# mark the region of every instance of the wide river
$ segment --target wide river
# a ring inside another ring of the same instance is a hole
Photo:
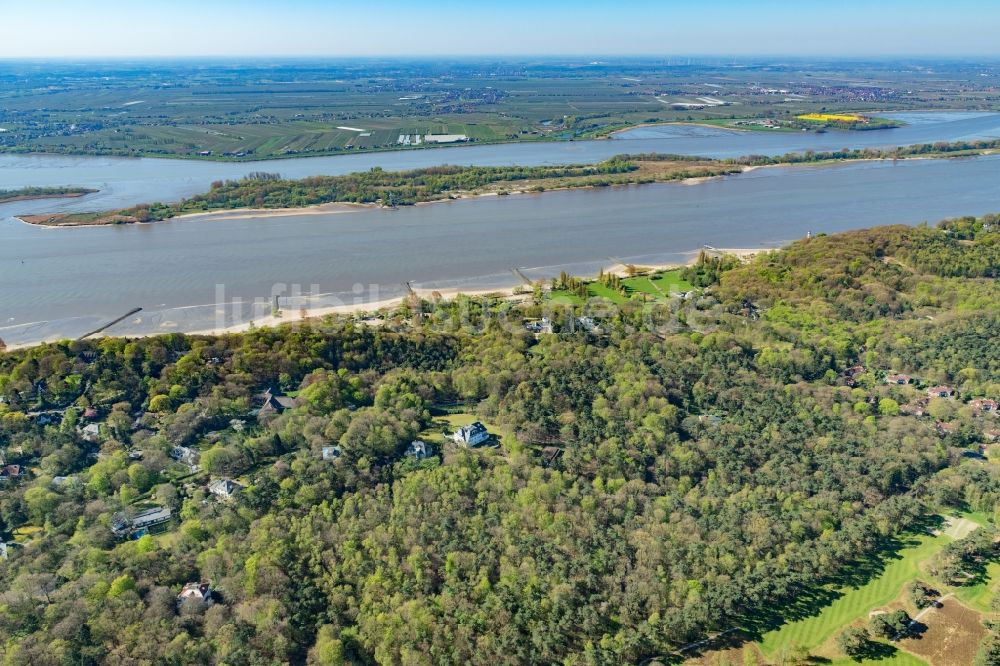
[[[347,172],[375,165],[396,168],[446,162],[487,164],[585,162],[621,152],[664,152],[729,155],[995,137],[1000,137],[1000,114],[907,114],[908,127],[882,132],[816,135],[741,133],[689,127],[642,128],[610,141],[489,146],[295,160],[254,165],[154,160],[17,156],[0,157],[0,187],[65,184],[101,186],[102,194],[79,199],[0,205],[0,335],[9,345],[78,334],[138,306],[145,312],[114,327],[115,334],[202,330],[263,313],[272,293],[321,293],[325,297],[284,301],[285,308],[378,300],[402,294],[407,280],[417,287],[467,289],[512,286],[520,281],[510,270],[517,267],[534,280],[564,270],[587,275],[622,259],[646,264],[678,261],[705,244],[721,247],[775,246],[811,232],[830,232],[879,224],[933,222],[944,217],[1000,211],[1000,156],[970,159],[859,163],[820,167],[770,168],[698,184],[665,184],[473,199],[397,209],[248,219],[179,220],[142,226],[65,229],[34,228],[9,217],[32,210],[95,209],[153,199],[169,199],[203,189],[208,181],[262,168],[292,176]]]

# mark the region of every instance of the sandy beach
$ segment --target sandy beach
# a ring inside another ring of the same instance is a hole
[[[355,316],[370,313],[372,320],[388,314],[414,296],[423,300],[448,302],[460,296],[473,297],[492,295],[511,301],[524,301],[532,297],[526,284],[506,288],[478,289],[435,289],[413,288],[412,295],[375,301],[316,308],[282,310],[279,316],[269,315],[226,327],[185,331],[166,327],[161,331],[131,334],[115,334],[113,330],[99,337],[143,338],[180,332],[186,335],[219,335],[245,332],[253,328],[269,328],[309,320],[317,320],[330,315],[341,316]],[[703,249],[712,253],[733,255],[746,262],[760,254],[772,251],[777,248],[719,248],[707,247],[687,252],[688,260],[685,264],[661,264],[636,266],[618,263],[604,270],[605,274],[614,274],[624,278],[631,276],[633,270],[638,269],[643,272],[655,272],[674,269],[693,264]],[[7,352],[59,341],[65,338],[53,337],[48,339],[24,343],[7,345]]]

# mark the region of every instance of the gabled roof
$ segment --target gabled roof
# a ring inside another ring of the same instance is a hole
[[[205,601],[210,599],[212,595],[210,584],[206,582],[188,582],[183,587],[178,597],[181,601],[191,598],[199,599]]]
[[[222,479],[218,479],[210,484],[208,487],[209,491],[216,495],[225,496],[231,496],[238,492],[242,489],[242,486],[238,483],[229,479],[224,478]]]
[[[284,395],[280,391],[270,388],[254,397],[255,401],[259,406],[259,413],[269,413],[271,412],[280,413],[287,409],[291,409],[298,406],[298,400],[294,398]]]
[[[0,476],[11,478],[20,478],[22,471],[20,465],[12,465],[14,464],[0,467]]]

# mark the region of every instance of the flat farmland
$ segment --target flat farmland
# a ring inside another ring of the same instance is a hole
[[[814,64],[805,69],[785,64],[733,63],[624,59],[614,62],[468,60],[438,63],[423,60],[205,63],[63,63],[43,72],[24,62],[0,62],[0,147],[0,151],[243,159],[332,154],[344,151],[418,148],[398,143],[400,134],[459,133],[478,143],[589,138],[644,123],[754,119],[786,120],[812,113],[870,113],[888,109],[957,109],[1000,110],[1000,92],[994,82],[1000,75],[957,63],[942,68],[931,83],[920,70],[883,64],[847,71],[837,63]],[[340,127],[359,128],[365,132],[344,131]]]

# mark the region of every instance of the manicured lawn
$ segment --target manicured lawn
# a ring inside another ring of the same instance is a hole
[[[688,291],[692,289],[692,285],[682,278],[680,270],[673,270],[654,275],[651,281],[657,288],[669,294],[670,293],[682,291]]]
[[[626,303],[635,294],[647,294],[658,300],[663,300],[678,292],[691,290],[692,286],[680,277],[680,270],[671,270],[646,276],[639,276],[622,280],[622,283],[626,290],[625,296],[596,281],[587,283],[588,295],[592,298],[597,297],[604,298],[616,304]],[[553,301],[578,305],[582,304],[584,299],[574,293],[564,290],[556,290],[551,292],[550,297]]]
[[[820,646],[832,637],[843,627],[859,619],[866,619],[869,611],[888,604],[897,598],[906,583],[920,576],[919,565],[952,539],[946,536],[915,535],[907,538],[907,545],[892,557],[879,575],[860,587],[835,589],[840,596],[812,616],[782,625],[779,629],[766,633],[760,643],[761,650],[770,657],[783,647],[800,646],[810,649]]]
[[[972,609],[984,613],[991,612],[991,603],[997,592],[998,584],[1000,584],[1000,562],[989,562],[986,568],[986,579],[980,584],[957,588],[954,596],[962,603]]]
[[[483,421],[471,413],[455,413],[433,417],[431,425],[419,434],[418,438],[426,442],[440,446],[450,441],[450,434],[460,427],[468,425],[478,420],[482,422],[489,432],[498,436],[502,439],[506,438],[507,433],[494,425]]]

